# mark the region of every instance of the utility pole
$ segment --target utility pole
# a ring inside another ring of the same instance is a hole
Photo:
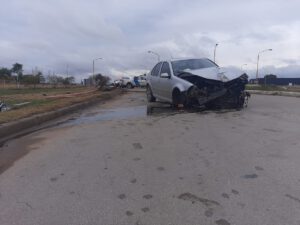
[[[67,78],[69,75],[69,64],[67,64],[67,69],[66,74],[67,72]]]
[[[158,60],[159,63],[160,61],[160,55],[157,53],[150,50],[148,52],[149,54],[153,54],[157,56]]]
[[[216,52],[217,46],[220,44],[216,43],[215,45],[214,52],[214,64],[216,61]]]
[[[97,59],[93,59],[93,78],[95,74],[95,61],[98,60],[102,60],[104,58],[95,58]]]
[[[266,50],[259,51],[257,58],[257,63],[256,78],[256,82],[258,85],[258,80],[259,78],[258,77],[259,73],[258,75],[259,67],[260,54],[267,51],[272,51],[272,49],[264,49]]]

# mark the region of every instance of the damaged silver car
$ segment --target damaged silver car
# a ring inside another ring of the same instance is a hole
[[[250,96],[245,90],[245,86],[248,82],[248,77],[245,73],[236,77],[230,78],[221,70],[217,64],[206,58],[202,58],[200,59],[193,59],[175,60],[159,62],[147,76],[147,98],[149,102],[153,102],[157,99],[168,102],[175,106],[182,104],[187,107],[194,106],[204,106],[208,108],[216,108],[220,109],[229,108],[242,108]]]

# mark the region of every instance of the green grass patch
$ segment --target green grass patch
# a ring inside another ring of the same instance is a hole
[[[21,89],[14,88],[10,88],[4,89],[6,88],[0,88],[0,96],[9,95],[15,95],[34,94],[63,94],[80,92],[88,89],[84,87],[67,87],[65,88],[19,88]]]
[[[253,90],[268,91],[287,91],[287,90],[280,86],[271,86],[267,85],[269,86],[253,85],[246,85],[246,90]]]
[[[6,103],[10,108],[11,106],[12,110],[23,108],[37,107],[41,107],[47,105],[55,104],[56,101],[53,99],[30,99],[32,100],[24,101],[16,100],[12,100],[6,101]],[[17,104],[23,103],[27,102],[26,103],[28,102],[28,104],[18,106]]]
[[[246,90],[251,90],[268,91],[273,91],[290,92],[300,92],[300,86],[284,86],[268,85],[267,86],[261,85],[248,85],[250,84],[246,85]]]

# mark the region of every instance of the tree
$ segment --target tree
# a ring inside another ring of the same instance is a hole
[[[5,68],[0,68],[0,79],[4,80],[3,81],[4,86],[5,86],[6,80],[11,77],[11,71],[9,69]]]
[[[35,89],[36,87],[36,85],[40,83],[40,76],[38,75],[24,75],[22,79],[22,82],[26,84],[33,84],[34,86]]]
[[[101,74],[96,74],[94,78],[96,83],[96,87],[98,87],[98,89],[102,89],[103,87],[107,85],[110,80],[110,78]]]
[[[11,68],[12,73],[16,73],[17,75],[17,80],[16,78],[17,82],[17,86],[19,87],[20,80],[22,79],[23,73],[23,65],[18,63],[14,63],[16,64],[13,64],[12,70]]]
[[[66,79],[60,76],[54,75],[49,75],[47,78],[48,82],[54,86],[55,87],[59,84],[64,84],[65,80]]]
[[[59,76],[53,75],[49,75],[47,78],[48,82],[54,86],[55,88],[56,86],[57,85],[59,80],[58,77]]]
[[[264,78],[269,80],[270,79],[277,79],[277,76],[273,74],[267,74],[267,76],[266,74]]]
[[[14,63],[16,64],[13,64],[13,66],[11,70],[12,72],[17,74],[19,78],[21,78],[23,74],[23,65],[18,63]]]
[[[267,85],[272,85],[276,83],[277,76],[273,74],[268,74],[264,76],[264,83],[265,87]]]
[[[62,82],[65,86],[68,85],[73,84],[75,82],[75,78],[72,76],[64,78]]]
[[[11,76],[11,70],[10,70],[6,68],[0,68],[0,79],[6,79]]]

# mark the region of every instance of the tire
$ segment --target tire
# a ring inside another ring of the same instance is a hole
[[[133,85],[131,83],[127,83],[126,88],[131,89],[133,88]]]
[[[147,101],[150,102],[155,102],[156,100],[156,98],[154,97],[150,86],[149,85],[146,87]]]
[[[177,88],[173,90],[172,97],[172,107],[177,108],[179,104],[182,104],[182,97],[180,92],[179,89],[177,89]]]

